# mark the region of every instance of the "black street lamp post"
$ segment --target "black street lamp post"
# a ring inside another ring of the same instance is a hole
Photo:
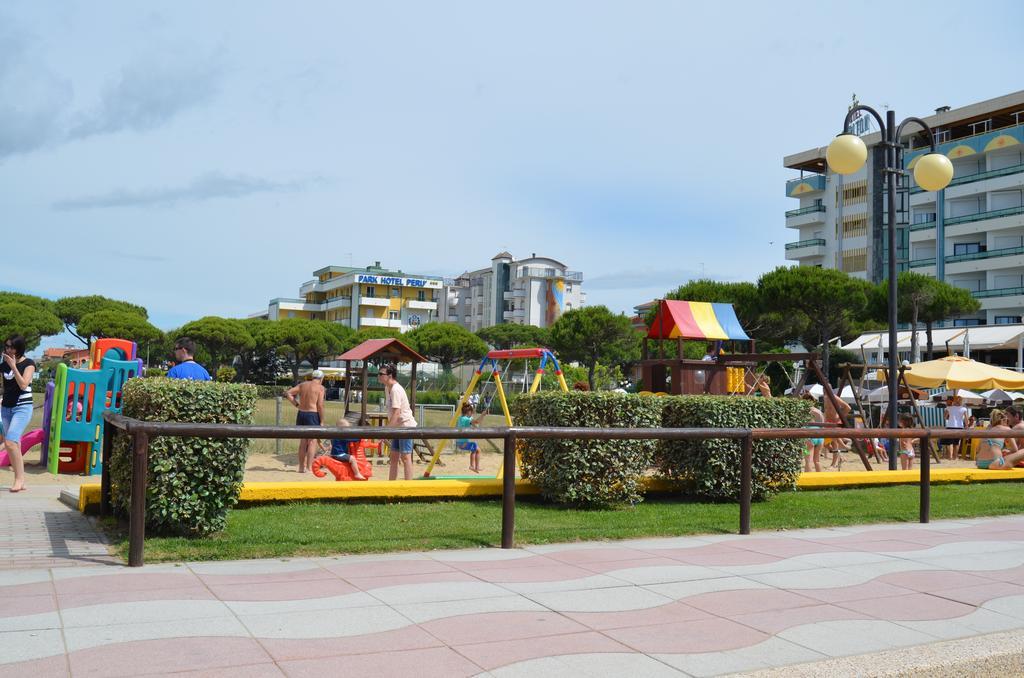
[[[856,172],[864,165],[868,150],[860,137],[847,132],[854,117],[861,110],[873,116],[878,123],[885,152],[883,166],[876,168],[885,175],[887,189],[888,257],[887,267],[888,283],[888,366],[887,375],[889,427],[898,427],[898,379],[899,367],[897,333],[898,275],[896,257],[897,242],[896,231],[896,194],[897,176],[906,174],[903,168],[903,146],[900,141],[905,126],[909,123],[916,123],[925,131],[932,151],[918,160],[914,169],[915,180],[924,190],[937,191],[947,187],[953,175],[952,164],[947,157],[936,152],[934,133],[924,121],[916,117],[908,117],[897,125],[895,111],[887,110],[885,121],[872,107],[856,105],[849,110],[844,120],[843,130],[828,147],[826,156],[829,167],[838,174],[847,175]],[[896,439],[890,439],[889,470],[897,470]],[[944,256],[944,252],[936,251],[936,258]]]

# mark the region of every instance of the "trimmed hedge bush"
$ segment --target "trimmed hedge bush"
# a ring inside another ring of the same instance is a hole
[[[220,366],[216,372],[215,377],[215,381],[220,382],[229,383],[234,381],[237,375],[237,371],[234,367],[228,366]]]
[[[150,440],[146,512],[147,527],[157,532],[188,536],[201,536],[224,529],[227,510],[236,503],[241,488],[249,443],[249,439],[221,439],[158,437]],[[251,385],[155,378],[129,380],[124,389],[124,415],[141,420],[206,423],[252,424],[256,400],[256,388]],[[131,463],[128,436],[118,435],[115,439],[110,471],[113,503],[126,512],[130,506]]]
[[[155,367],[145,368],[144,375],[145,377],[150,378],[161,377],[166,376],[167,371],[161,368]]]
[[[650,440],[584,441],[586,440],[522,440],[520,446],[523,476],[530,479],[539,486],[544,497],[558,503],[581,507],[601,507],[620,504],[634,504],[642,501],[641,478],[650,466],[658,442]],[[518,425],[529,426],[633,428],[651,428],[659,426],[661,418],[661,399],[605,392],[545,392],[516,398],[512,405],[513,415]]]
[[[802,400],[790,398],[766,398],[735,396],[676,396],[663,398],[662,425],[667,428],[788,428],[803,427],[810,419],[810,405]],[[657,466],[665,476],[682,482],[686,491],[698,497],[719,500],[738,500],[740,492],[741,441],[719,439],[694,441],[666,441],[660,445],[656,456]],[[763,440],[754,442],[752,494],[754,500],[765,500],[780,489],[793,489],[801,468],[804,443],[800,440]]]

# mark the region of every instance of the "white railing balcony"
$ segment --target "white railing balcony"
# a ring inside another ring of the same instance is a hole
[[[383,327],[401,329],[401,321],[396,319],[397,320],[388,319],[363,317],[359,319],[360,326],[365,327]]]
[[[407,308],[414,309],[428,310],[437,311],[437,302],[433,301],[408,300],[406,303]]]
[[[361,297],[359,303],[364,306],[386,307],[390,307],[390,299],[385,297],[384,298],[372,297]]]

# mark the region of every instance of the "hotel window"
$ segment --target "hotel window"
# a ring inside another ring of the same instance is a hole
[[[373,286],[367,286],[366,291],[366,297],[369,298],[375,298],[375,287]]]
[[[426,294],[424,290],[418,290],[417,293],[417,301],[425,301],[426,299]]]
[[[964,243],[954,244],[954,256],[960,255],[975,254],[983,251],[981,243],[977,242],[972,243]]]
[[[390,320],[398,320],[400,319],[398,311],[389,311],[388,318]]]
[[[984,322],[980,319],[975,319],[970,318],[966,319],[954,319],[954,327],[968,327],[981,326]]]
[[[401,295],[401,288],[396,287],[392,287],[391,289],[390,287],[390,296],[393,298],[399,298]]]
[[[995,316],[994,321],[996,325],[1005,324],[1020,324],[1022,321],[1022,316]]]

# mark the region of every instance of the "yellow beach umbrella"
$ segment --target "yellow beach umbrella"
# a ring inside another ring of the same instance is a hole
[[[905,375],[908,384],[921,388],[935,388],[944,385],[951,389],[1019,389],[1024,388],[1024,374],[996,367],[958,356],[950,356],[945,358],[913,364],[906,368]],[[879,370],[879,379],[884,379],[884,371]]]

